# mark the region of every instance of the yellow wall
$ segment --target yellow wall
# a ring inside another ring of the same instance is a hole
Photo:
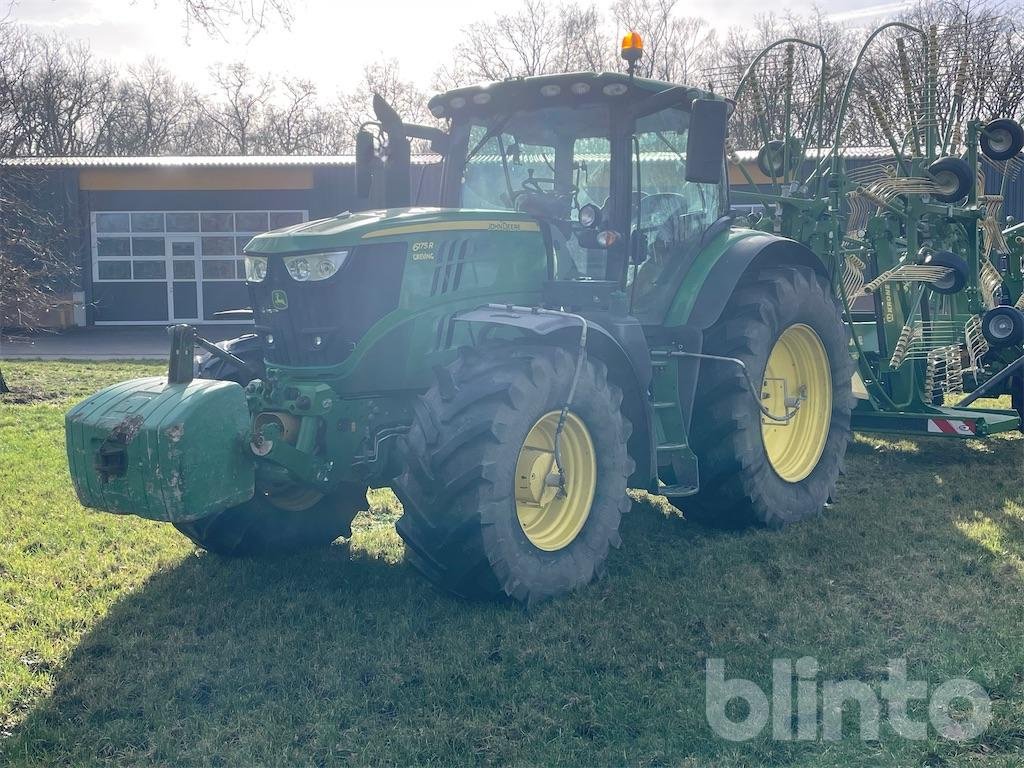
[[[88,168],[80,171],[80,189],[92,191],[142,190],[250,190],[311,189],[314,185],[312,168],[287,168],[243,167],[231,168],[147,167],[143,168]]]
[[[771,178],[762,173],[758,167],[757,162],[752,160],[743,160],[742,164],[747,171],[754,183],[759,185],[772,183]],[[729,181],[731,186],[749,186],[750,183],[737,165],[729,161],[728,166]],[[781,183],[781,179],[776,179],[776,183]]]

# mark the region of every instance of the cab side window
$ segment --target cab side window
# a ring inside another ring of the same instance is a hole
[[[700,233],[718,219],[723,208],[722,189],[720,185],[687,182],[685,178],[688,112],[678,109],[666,109],[639,119],[636,126],[635,139],[639,155],[639,189],[635,221],[638,227],[651,230],[652,240],[659,240],[669,246],[679,244]]]
[[[611,143],[606,137],[586,137],[576,139],[572,146],[572,188],[573,194],[572,215],[576,215],[580,207],[591,203],[603,209],[608,199],[610,190]],[[577,279],[581,278],[606,279],[608,252],[603,249],[582,247],[576,237],[560,237],[556,232],[553,236],[557,267],[556,272],[559,279]]]
[[[640,301],[659,287],[661,281],[696,245],[702,233],[721,216],[724,209],[724,190],[721,185],[687,182],[685,176],[688,111],[671,108],[637,119],[634,136],[633,157],[634,190],[632,225],[634,232],[642,235],[647,244],[644,252],[640,254],[641,263],[630,267],[629,282],[635,284],[635,294]]]

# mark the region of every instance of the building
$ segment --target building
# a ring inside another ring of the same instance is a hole
[[[47,204],[69,233],[74,262],[80,268],[74,283],[41,324],[53,326],[82,325],[163,325],[173,322],[217,323],[217,312],[248,306],[241,250],[254,234],[355,209],[353,156],[219,157],[122,157],[17,158],[0,160],[0,173],[31,174],[32,182],[51,191]],[[423,198],[437,189],[436,157],[414,160],[413,187]],[[5,322],[16,326],[18,318],[6,317]]]
[[[0,160],[0,174],[30,174],[33,185],[47,191],[45,207],[65,224],[79,271],[48,317],[37,319],[37,325],[163,325],[173,322],[218,323],[217,312],[248,306],[241,249],[255,233],[360,208],[366,202],[355,200],[353,156],[221,156],[213,157],[102,157],[18,158]],[[411,178],[414,204],[436,204],[441,174],[437,156],[414,156]],[[748,175],[757,185],[770,182],[756,167],[756,152],[739,152],[746,174],[730,163],[730,181],[736,189],[748,188]],[[843,151],[849,168],[891,161],[892,154],[885,149],[855,148]],[[1024,185],[1016,177],[1007,187],[1006,213],[1019,221],[1024,213]],[[986,186],[990,193],[998,192],[1001,177],[987,169]],[[19,325],[19,318],[8,313],[0,318],[0,325]]]

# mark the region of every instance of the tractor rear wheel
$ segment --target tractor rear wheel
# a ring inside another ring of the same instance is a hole
[[[406,560],[440,588],[468,598],[510,597],[527,604],[567,593],[590,582],[602,572],[610,547],[619,545],[619,522],[630,505],[625,486],[634,466],[625,449],[632,427],[620,412],[622,393],[608,381],[606,368],[600,360],[586,358],[559,441],[563,479],[554,460],[554,438],[576,365],[575,355],[560,347],[500,343],[484,350],[464,349],[456,361],[438,373],[438,382],[418,402],[414,422],[403,444],[404,473],[395,481],[395,490],[405,509],[396,527],[406,544]]]
[[[246,557],[284,554],[317,547],[326,547],[339,537],[351,535],[351,523],[356,514],[366,506],[366,485],[344,484],[327,495],[312,492],[271,495],[258,493],[253,499],[219,513],[187,523],[174,523],[177,529],[200,547],[218,555]]]
[[[788,421],[776,421],[763,414],[740,367],[723,361],[702,360],[691,433],[692,446],[699,460],[701,487],[696,495],[675,500],[687,517],[720,527],[738,527],[750,524],[781,526],[819,513],[833,494],[850,436],[853,363],[848,350],[847,333],[840,311],[826,280],[808,267],[790,266],[760,270],[742,279],[717,323],[705,333],[704,353],[741,359],[768,412],[779,417],[797,411]]]

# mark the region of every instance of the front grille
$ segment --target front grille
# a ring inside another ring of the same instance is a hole
[[[473,240],[467,238],[442,241],[438,246],[431,288],[431,296],[457,291],[460,286],[465,262],[470,259],[472,254]]]
[[[407,248],[406,243],[385,243],[357,247],[351,250],[345,263],[338,273],[325,281],[299,282],[289,277],[280,257],[271,256],[265,282],[249,284],[258,332],[262,338],[266,360],[271,363],[300,366],[325,366],[342,362],[370,327],[398,305]],[[274,309],[274,291],[284,291],[287,308]],[[319,347],[314,343],[318,336],[321,341]]]

